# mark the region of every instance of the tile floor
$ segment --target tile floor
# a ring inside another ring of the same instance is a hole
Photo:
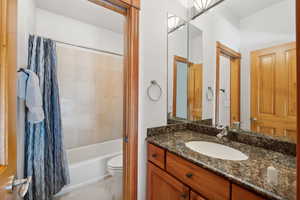
[[[116,183],[116,181],[111,177],[105,179],[90,185],[84,186],[75,190],[58,197],[57,197],[53,200],[122,200],[122,199],[121,195],[117,195],[115,194],[115,190],[119,185],[120,187],[120,182]]]

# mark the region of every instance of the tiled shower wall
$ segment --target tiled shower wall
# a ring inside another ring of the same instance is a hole
[[[62,115],[62,119],[64,138],[64,142],[67,149],[89,145],[115,139],[122,137],[123,123],[123,57],[115,55],[102,53],[64,45],[57,46],[58,64],[58,75]]]

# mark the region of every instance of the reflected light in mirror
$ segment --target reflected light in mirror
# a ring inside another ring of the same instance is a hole
[[[211,5],[212,1],[213,0],[193,0],[194,7],[199,11],[205,10],[206,9]]]
[[[174,15],[169,15],[168,18],[168,25],[169,29],[173,29],[177,27],[179,23],[180,20],[179,17],[178,17]]]

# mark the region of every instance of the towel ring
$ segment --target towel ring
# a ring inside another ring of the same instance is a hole
[[[160,85],[154,80],[153,79],[150,83],[150,85],[147,89],[147,94],[150,100],[155,102],[159,101],[162,95],[162,89]],[[157,87],[159,90],[159,94],[157,98],[153,97],[151,94],[151,89],[155,87]]]

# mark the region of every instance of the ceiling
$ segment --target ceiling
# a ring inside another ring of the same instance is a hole
[[[268,7],[272,5],[280,2],[285,0],[224,0],[226,1],[222,2],[222,6],[224,6],[232,11],[234,15],[241,19],[242,19],[251,15],[254,13],[258,12],[258,11]],[[193,6],[193,1],[195,0],[176,0],[179,1],[184,7],[188,8]],[[217,0],[215,0],[210,1],[213,2]]]
[[[284,1],[285,0],[225,0],[222,4],[232,11],[234,14],[236,16],[242,19],[251,15],[257,12],[274,4]]]
[[[113,31],[119,33],[123,33],[123,25],[125,21],[125,17],[117,13],[103,7],[97,5],[86,0],[36,0],[37,7],[43,9],[47,10],[54,13],[68,17],[90,24]]]

